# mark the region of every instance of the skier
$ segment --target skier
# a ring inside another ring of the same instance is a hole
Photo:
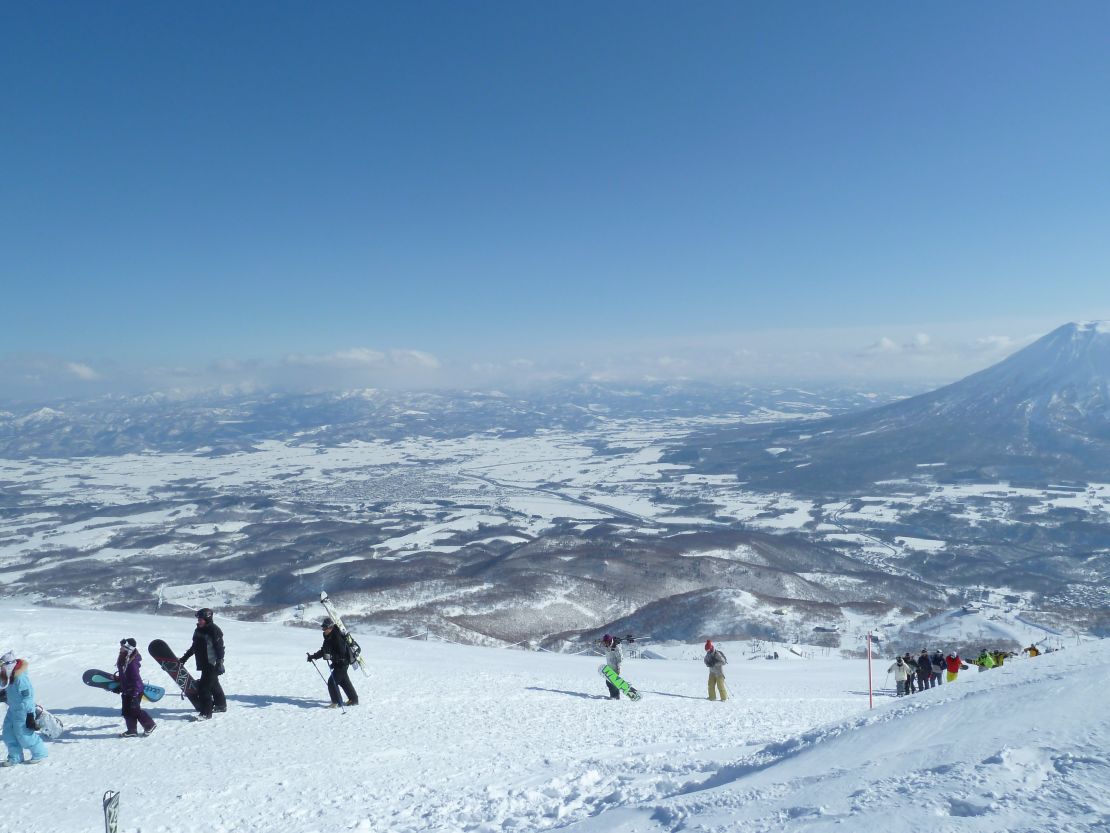
[[[5,695],[8,707],[3,723],[2,737],[7,749],[7,757],[0,765],[6,767],[21,763],[36,764],[47,758],[48,754],[44,743],[37,733],[34,690],[27,670],[29,665],[25,659],[18,659],[11,650],[0,656],[0,689]],[[24,762],[23,749],[29,750],[32,757]]]
[[[201,675],[198,684],[200,707],[199,720],[211,719],[213,712],[227,712],[226,697],[218,678],[224,671],[224,647],[223,632],[213,621],[213,612],[209,607],[196,611],[197,625],[192,638],[192,645],[181,658],[182,665],[195,654],[197,668]]]
[[[619,676],[620,672],[620,666],[623,659],[623,656],[619,646],[619,640],[609,634],[605,634],[602,639],[602,643],[606,664],[610,666]],[[616,700],[620,700],[620,691],[610,682],[606,679],[606,685],[609,692],[609,699]]]
[[[912,678],[913,672],[913,667],[900,655],[888,669],[888,673],[893,672],[896,683],[896,693],[899,698],[911,692],[907,688],[907,681]]]
[[[1024,649],[1022,653],[1026,653],[1031,658],[1039,656],[1040,652],[1035,644],[1031,644],[1029,647]]]
[[[709,668],[708,687],[708,700],[715,700],[719,691],[720,701],[728,700],[723,668],[727,663],[727,658],[723,652],[715,648],[711,640],[707,640],[704,647],[706,652],[703,662]]]
[[[963,663],[963,661],[955,650],[949,652],[945,660],[946,670],[946,682],[950,683],[957,680],[958,672],[962,669],[966,669],[967,665]]]
[[[347,696],[346,706],[358,706],[358,694],[348,676],[348,669],[353,660],[350,647],[345,637],[329,616],[323,620],[321,627],[324,638],[322,646],[315,654],[306,654],[308,662],[322,658],[330,662],[332,672],[327,681],[327,686],[331,701],[330,708],[339,707],[341,700],[340,687]]]
[[[120,683],[120,694],[122,698],[122,714],[125,720],[125,730],[119,737],[126,738],[139,737],[136,724],[141,724],[147,737],[156,729],[156,724],[147,712],[143,710],[141,704],[144,688],[140,670],[142,658],[134,638],[120,639],[120,649],[116,664],[117,670],[116,678]]]

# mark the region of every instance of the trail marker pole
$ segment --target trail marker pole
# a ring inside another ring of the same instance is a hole
[[[873,700],[872,663],[871,643],[872,639],[871,632],[868,632],[867,637],[867,652],[868,668],[869,690],[869,708],[873,709],[874,705]]]

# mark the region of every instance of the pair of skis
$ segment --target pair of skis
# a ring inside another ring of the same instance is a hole
[[[333,604],[326,591],[320,591],[320,602],[346,641],[352,654],[365,676],[370,677],[368,665],[362,655],[361,648],[343,621],[338,611]]]

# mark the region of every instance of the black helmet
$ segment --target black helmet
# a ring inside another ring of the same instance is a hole
[[[196,618],[207,621],[211,621],[213,617],[213,613],[212,609],[208,608],[203,608],[198,610],[196,614]]]
[[[330,628],[334,626],[333,620],[329,617],[325,617],[321,623],[321,629],[326,629]]]
[[[137,642],[135,638],[125,638],[120,640],[121,647],[126,645],[132,648],[137,648]]]

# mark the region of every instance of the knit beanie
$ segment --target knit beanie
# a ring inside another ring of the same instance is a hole
[[[710,651],[714,650],[714,646],[711,640],[707,640],[705,643],[705,651],[709,652]]]

